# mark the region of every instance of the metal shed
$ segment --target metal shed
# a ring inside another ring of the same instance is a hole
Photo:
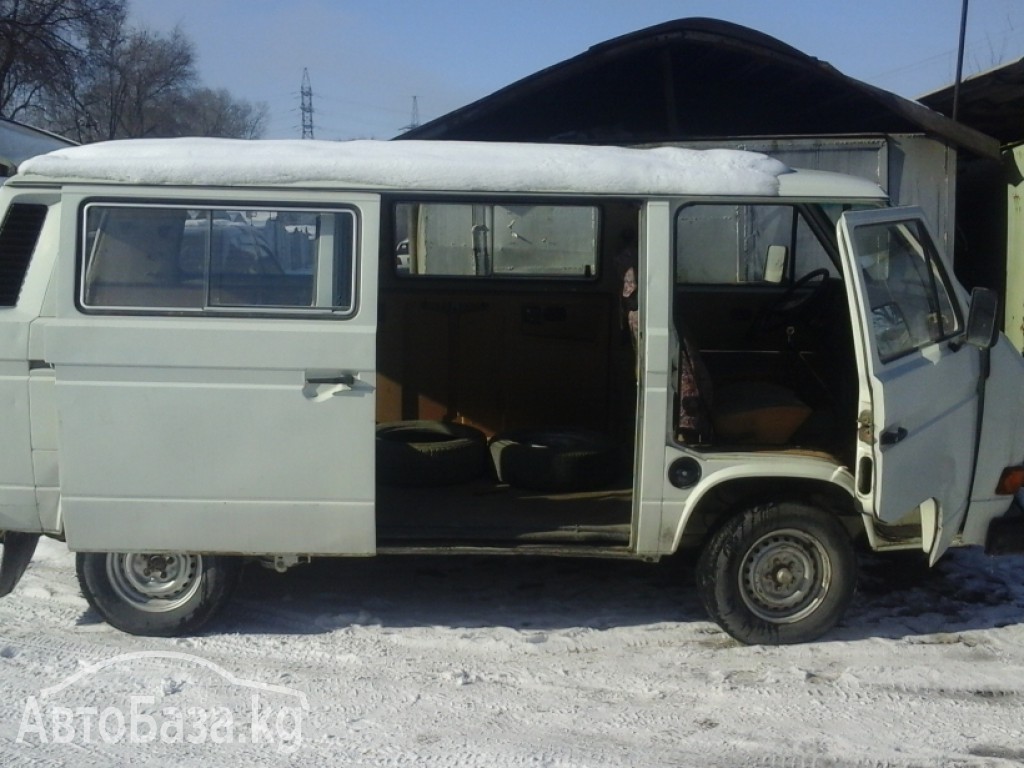
[[[1003,146],[1003,164],[999,165],[965,157],[959,165],[958,235],[956,243],[956,260],[966,282],[1000,288],[1004,299],[1004,330],[1019,350],[1024,350],[1024,194],[1024,58],[973,76],[961,82],[957,120],[994,136]],[[945,114],[952,115],[955,87],[949,86],[921,97],[922,103]]]
[[[980,132],[954,122],[927,107],[846,76],[830,65],[767,35],[739,25],[713,19],[695,18],[668,22],[603,42],[579,55],[535,73],[488,96],[409,131],[400,138],[638,144],[743,137],[913,133],[929,135],[950,146],[984,156],[998,157],[998,143]]]

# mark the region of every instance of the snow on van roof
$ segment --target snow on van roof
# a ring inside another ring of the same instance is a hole
[[[279,185],[315,185],[412,190],[650,194],[777,195],[780,175],[789,171],[783,163],[758,153],[725,149],[698,150],[673,147],[634,149],[621,147],[481,142],[428,141],[384,141],[242,140],[199,138],[118,140],[59,150],[27,160],[20,168],[21,177],[65,181],[89,181],[160,185],[252,186]]]

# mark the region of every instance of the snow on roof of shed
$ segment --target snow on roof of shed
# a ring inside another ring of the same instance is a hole
[[[674,147],[635,149],[625,147],[445,141],[354,141],[346,142],[185,138],[111,141],[60,150],[31,159],[20,168],[22,178],[29,180],[112,182],[154,185],[256,186],[307,186],[438,191],[554,192],[584,194],[648,194],[777,195],[780,176],[789,170],[783,163],[761,154],[729,149],[696,150]]]

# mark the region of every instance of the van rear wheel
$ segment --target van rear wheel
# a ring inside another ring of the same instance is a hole
[[[129,634],[166,637],[194,633],[222,609],[230,598],[239,578],[241,567],[239,558],[181,553],[78,553],[76,567],[79,583],[88,602],[109,624]]]
[[[818,638],[836,625],[851,601],[856,581],[856,557],[848,534],[836,516],[809,505],[793,502],[756,506],[728,520],[711,538],[699,559],[696,577],[701,599],[711,618],[736,639],[749,644],[787,644],[807,642]]]

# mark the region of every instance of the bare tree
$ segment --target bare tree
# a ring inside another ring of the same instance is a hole
[[[248,101],[234,99],[226,89],[197,88],[188,97],[178,130],[183,134],[253,139],[262,136],[268,118],[268,108],[265,103],[259,102],[254,104]]]
[[[232,98],[227,90],[214,90],[197,86],[192,44],[179,28],[166,35],[127,26],[125,13],[111,15],[104,24],[95,27],[90,38],[88,56],[77,77],[64,87],[51,89],[45,100],[46,124],[61,133],[82,142],[112,139],[193,135],[257,138],[262,135],[267,117],[267,106]]]
[[[106,23],[96,28],[89,42],[89,55],[77,78],[65,87],[55,89],[50,99],[50,120],[78,141],[174,135],[177,116],[193,87],[196,77],[192,44],[178,28],[165,36],[142,29],[128,28],[124,13],[108,18]]]
[[[124,12],[125,0],[0,0],[0,117],[14,118],[38,105],[42,95],[52,84],[72,82],[83,63],[86,44],[96,25],[111,17]]]
[[[256,138],[262,135],[267,119],[267,105],[234,99],[226,89],[214,90],[197,85],[193,44],[178,27],[166,35],[128,25],[126,0],[0,0],[0,117],[13,118],[22,114],[43,126],[83,143],[107,139],[191,135],[203,135]]]
[[[117,61],[110,63],[118,73],[118,100],[115,113],[116,128],[105,138],[126,137],[141,137],[172,134],[177,121],[176,114],[184,106],[196,78],[193,45],[177,27],[169,36],[163,37],[144,30],[134,31],[129,35],[125,49]]]

